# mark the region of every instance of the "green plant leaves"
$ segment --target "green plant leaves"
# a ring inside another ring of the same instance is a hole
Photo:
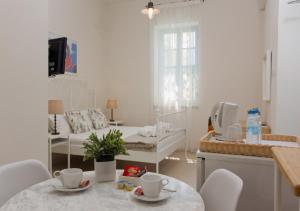
[[[122,138],[122,134],[119,130],[113,129],[115,130],[110,130],[108,134],[105,135],[104,134],[100,140],[95,132],[90,135],[87,143],[83,143],[84,155],[83,161],[84,159],[84,161],[101,157],[103,155],[114,155],[114,156],[122,154],[123,155],[128,155],[124,140]]]

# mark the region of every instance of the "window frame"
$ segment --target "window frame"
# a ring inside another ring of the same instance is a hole
[[[189,69],[189,67],[192,71],[192,80],[196,77],[200,78],[199,77],[199,45],[200,47],[199,40],[199,23],[187,23],[183,24],[176,24],[171,27],[167,26],[155,26],[155,48],[156,48],[154,52],[157,52],[157,55],[164,55],[155,59],[157,70],[157,74],[161,74],[160,72],[170,68],[175,70],[176,83],[181,87],[183,86],[183,72],[184,68]],[[192,94],[191,99],[185,99],[186,103],[193,107],[197,107],[198,105],[199,90],[198,89],[197,82],[192,81],[192,87]],[[183,44],[182,42],[183,38],[183,34],[187,32],[195,32],[195,46],[191,48],[183,48]],[[176,42],[177,48],[173,49],[165,49],[164,44],[164,34],[176,34],[177,38],[176,37]],[[164,59],[166,50],[175,50],[176,54],[176,66],[165,66],[165,62]],[[194,61],[195,59],[195,65],[183,65],[183,51],[186,50],[194,50],[195,56]],[[164,78],[159,78],[156,82],[159,87],[164,83]],[[181,91],[180,96],[183,97],[183,91]],[[164,101],[165,96],[163,96]]]

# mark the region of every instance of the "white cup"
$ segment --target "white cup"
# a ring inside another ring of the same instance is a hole
[[[168,179],[164,179],[160,176],[156,174],[146,173],[140,179],[141,186],[145,196],[148,197],[154,198],[159,196],[160,193],[164,186],[165,186],[169,183]]]
[[[235,124],[228,126],[227,131],[227,138],[231,140],[231,141],[235,141],[242,140],[242,129],[240,125],[241,124],[236,123]]]
[[[69,168],[71,169],[66,169],[59,171],[55,171],[54,173],[54,177],[60,180],[63,186],[67,188],[78,188],[83,177],[83,172],[81,169],[77,168]]]

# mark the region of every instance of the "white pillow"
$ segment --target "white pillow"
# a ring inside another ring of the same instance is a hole
[[[57,125],[57,131],[61,133],[62,134],[67,134],[71,133],[71,129],[69,124],[66,119],[66,116],[64,115],[56,115]],[[54,130],[54,115],[49,115],[48,118],[48,132],[53,132]]]
[[[66,112],[66,116],[71,128],[72,128],[73,133],[77,134],[80,133],[88,132],[94,129],[92,127],[91,125],[87,119],[79,112],[81,111],[69,111],[71,112]]]
[[[100,109],[89,109],[88,112],[90,118],[92,122],[95,129],[100,129],[105,128],[109,125],[108,124],[107,120],[105,116],[101,111]]]
[[[85,120],[88,125],[88,126],[91,130],[94,129],[93,124],[89,116],[88,111],[89,110],[81,110],[80,113],[81,114],[83,119]]]

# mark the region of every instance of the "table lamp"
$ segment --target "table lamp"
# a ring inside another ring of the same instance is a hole
[[[107,102],[106,107],[107,109],[111,109],[111,116],[110,121],[113,121],[111,122],[115,121],[113,117],[113,110],[118,108],[118,104],[117,100],[113,99],[108,99]]]
[[[60,100],[48,100],[48,114],[53,114],[54,116],[54,132],[52,132],[52,135],[59,135],[59,132],[57,130],[56,115],[58,114],[62,114],[64,113],[63,102]]]

